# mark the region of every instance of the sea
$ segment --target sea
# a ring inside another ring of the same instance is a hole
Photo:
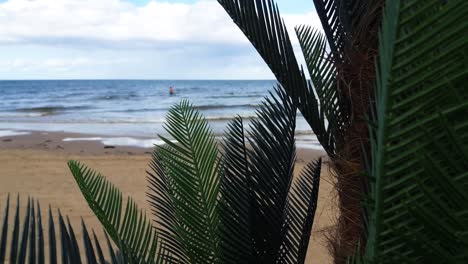
[[[264,98],[270,95],[276,85],[275,80],[43,80],[31,81],[0,81],[0,136],[21,135],[34,131],[79,133],[84,135],[77,138],[65,138],[66,141],[93,140],[107,144],[149,147],[160,142],[159,135],[169,137],[164,127],[165,118],[170,107],[184,99],[189,100],[197,110],[204,115],[217,137],[221,138],[229,122],[236,116],[240,116],[245,120],[247,127],[251,120],[256,118],[256,111]],[[313,148],[320,148],[316,138],[299,112],[296,127],[296,140],[298,147]],[[174,87],[175,94],[170,95],[169,91],[170,86]]]

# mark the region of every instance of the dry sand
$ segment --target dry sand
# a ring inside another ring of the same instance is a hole
[[[60,208],[63,215],[68,215],[80,238],[81,237],[80,216],[84,219],[88,227],[96,230],[98,237],[102,237],[100,224],[88,207],[67,167],[66,162],[71,159],[80,161],[103,174],[123,192],[125,196],[130,195],[140,207],[147,210],[149,217],[151,217],[150,209],[146,199],[146,175],[151,149],[105,146],[95,142],[61,142],[62,138],[78,135],[59,133],[38,133],[30,135],[0,138],[0,206],[0,215],[3,215],[3,206],[8,193],[13,195],[20,194],[25,206],[25,198],[29,196],[39,200],[45,213],[45,206],[50,205],[53,209]],[[309,247],[306,263],[332,263],[327,248],[324,233],[330,227],[335,216],[331,179],[325,162],[322,171],[322,178],[320,183],[319,200],[311,240]],[[301,170],[307,162],[325,154],[315,150],[299,149],[296,173]]]

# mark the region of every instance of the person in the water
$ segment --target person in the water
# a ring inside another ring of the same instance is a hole
[[[174,90],[173,86],[170,86],[169,90],[169,94],[172,95],[174,94]]]

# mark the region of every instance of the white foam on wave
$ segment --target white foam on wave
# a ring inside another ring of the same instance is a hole
[[[8,120],[12,120],[10,119],[7,118],[12,118],[29,117],[40,117],[44,115],[40,113],[12,113],[6,112],[8,113],[2,113],[0,114],[0,118]]]
[[[310,132],[305,132],[303,133],[296,133],[296,147],[299,148],[308,149],[323,150],[323,148],[315,135]]]
[[[0,130],[0,137],[16,136],[21,135],[26,135],[30,134],[30,132],[26,132],[10,130]]]
[[[98,137],[89,137],[87,138],[65,138],[62,140],[66,142],[77,141],[99,141],[103,143],[104,145],[121,146],[127,146],[145,148],[151,148],[155,146],[153,145],[161,145],[165,143],[161,140],[155,139],[140,139],[128,137],[112,137],[108,138]]]
[[[323,148],[319,143],[315,143],[303,141],[297,141],[296,144],[296,148],[301,149],[310,149],[319,150],[323,150]]]
[[[90,137],[86,138],[65,138],[62,140],[66,142],[77,141],[100,141],[104,138],[98,137]]]

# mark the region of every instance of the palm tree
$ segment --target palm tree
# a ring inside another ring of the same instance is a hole
[[[303,263],[305,259],[317,203],[321,164],[320,160],[311,162],[303,171],[297,180],[292,181],[296,154],[294,137],[297,106],[279,87],[276,95],[266,99],[258,111],[258,120],[254,120],[249,130],[245,131],[242,118],[236,118],[229,126],[221,150],[206,120],[185,100],[170,109],[167,118],[167,131],[176,142],[161,136],[166,145],[156,146],[148,175],[148,197],[155,216],[155,227],[157,232],[153,233],[143,213],[137,217],[137,206],[129,199],[122,221],[122,194],[100,175],[77,162],[69,162],[70,168],[87,202],[119,249],[126,262],[147,263],[157,262],[198,263]]]
[[[40,204],[32,199],[28,198],[26,209],[22,218],[20,215],[20,200],[19,196],[17,197],[15,213],[13,217],[13,226],[10,230],[10,196],[8,195],[5,207],[3,220],[1,225],[0,242],[0,262],[3,263],[55,263],[81,263],[81,257],[82,257],[75,233],[67,216],[65,219],[58,210],[58,226],[56,226],[50,207],[48,211],[47,232],[42,220]],[[111,257],[109,262],[105,259],[103,250],[94,232],[92,240],[83,220],[82,222],[84,249],[81,248],[87,263],[122,263],[119,252],[115,252],[106,234],[109,257]],[[11,229],[11,239],[9,235]]]
[[[220,262],[225,263],[304,263],[310,236],[316,205],[320,172],[320,161],[312,162],[302,173],[297,182],[293,184],[293,174],[295,159],[294,135],[296,112],[295,106],[286,94],[279,92],[278,96],[267,99],[258,111],[259,120],[254,120],[249,132],[245,132],[242,119],[238,117],[230,124],[222,147],[223,155],[219,153],[214,136],[209,129],[206,121],[185,102],[172,108],[168,115],[168,132],[177,140],[177,144],[163,138],[167,145],[156,148],[149,178],[151,190],[150,199],[160,226],[166,227],[159,231],[172,255],[186,263]]]
[[[123,196],[120,190],[98,173],[75,161],[69,161],[68,165],[87,203],[103,226],[104,230],[110,237],[119,250],[124,263],[154,263],[157,258],[158,251],[158,238],[157,234],[153,228],[150,219],[148,219],[145,212],[137,207],[136,203],[129,197],[123,202]]]
[[[415,238],[409,234],[418,233],[426,221],[399,210],[412,204],[418,208],[423,205],[412,203],[437,199],[441,210],[444,206],[454,209],[449,213],[460,214],[463,207],[454,207],[439,195],[434,196],[434,183],[428,184],[428,178],[418,176],[427,169],[415,160],[422,149],[415,144],[428,145],[444,137],[430,133],[446,131],[446,138],[459,134],[453,141],[444,141],[440,158],[458,169],[447,157],[454,157],[452,149],[459,149],[458,155],[466,152],[461,114],[454,114],[462,124],[438,121],[438,128],[433,130],[421,121],[448,114],[450,107],[461,108],[468,91],[466,87],[467,19],[467,3],[463,1],[386,1],[387,14],[379,36],[377,28],[381,25],[384,0],[363,1],[351,0],[313,0],[325,34],[306,26],[300,26],[296,30],[308,67],[311,81],[297,64],[287,30],[273,1],[218,0],[263,58],[287,93],[295,102],[331,159],[336,181],[340,214],[337,223],[336,233],[332,234],[331,246],[336,263],[343,263],[355,254],[366,254],[367,261],[384,261],[386,256],[393,261],[403,247],[401,259],[420,260],[426,250],[435,244],[419,243],[425,236]],[[442,167],[437,170],[464,187],[464,178],[452,168]],[[454,225],[450,231],[453,236],[443,242],[454,242],[455,234],[467,230],[464,226]],[[398,231],[413,239],[412,244],[396,239]],[[424,186],[427,193],[411,193]],[[454,160],[467,164],[465,155]],[[376,71],[380,73],[377,79],[374,63],[379,58]],[[434,160],[438,166],[442,166],[439,160]],[[435,218],[424,215],[426,220]],[[415,245],[421,250],[415,253]],[[396,56],[401,56],[399,61],[395,61]],[[442,252],[447,255],[451,250]],[[393,106],[398,108],[391,112]]]
[[[369,262],[442,263],[464,263],[468,261],[468,246],[467,242],[468,218],[466,214],[468,207],[468,197],[466,193],[468,186],[468,103],[468,34],[468,1],[387,1],[384,19],[380,36],[379,60],[377,64],[376,107],[373,113],[373,128],[371,132],[371,159],[369,171],[371,182],[370,195],[368,240],[364,261]]]
[[[367,179],[363,175],[362,149],[369,151],[367,116],[372,104],[373,87],[375,78],[374,63],[377,53],[377,35],[383,0],[362,1],[352,0],[314,0],[315,6],[322,23],[325,34],[308,26],[297,27],[296,31],[306,60],[312,82],[308,81],[305,72],[298,66],[285,24],[281,18],[277,7],[272,1],[218,0],[255,47],[292,99],[297,101],[299,109],[331,159],[333,171],[336,176],[336,185],[341,213],[337,222],[337,233],[331,240],[335,258],[344,259],[355,251],[357,244],[365,245],[363,227],[365,212],[361,210],[361,201],[366,193]],[[331,51],[327,53],[327,44]],[[317,101],[314,91],[320,100]]]
[[[320,160],[312,161],[297,179],[293,179],[295,152],[294,136],[297,108],[301,111],[332,160],[338,181],[340,197],[341,214],[334,244],[335,262],[368,263],[464,263],[468,261],[468,124],[468,19],[468,2],[461,0],[388,0],[381,17],[382,1],[315,1],[326,35],[302,25],[297,31],[308,65],[312,83],[308,81],[304,72],[297,64],[288,35],[277,8],[271,0],[219,0],[255,46],[277,77],[279,83],[275,94],[265,99],[250,127],[246,129],[241,117],[230,122],[223,142],[219,146],[206,120],[185,101],[174,106],[168,113],[167,130],[176,142],[163,138],[166,144],[155,149],[148,174],[148,198],[155,216],[154,225],[129,197],[124,204],[121,192],[101,175],[74,161],[69,162],[69,166],[85,198],[119,251],[114,250],[108,238],[109,254],[113,263],[219,263],[304,263],[316,207],[321,165]],[[5,259],[8,248],[11,262],[45,262],[44,235],[39,206],[29,199],[20,237],[19,201],[17,205],[11,241],[8,237],[9,203],[8,197],[0,240],[0,261]],[[59,213],[60,244],[63,263],[78,263],[80,252],[73,230]],[[93,243],[83,223],[85,255],[89,263],[105,263],[99,241]],[[50,261],[57,262],[55,225],[49,209],[49,227]],[[364,52],[376,61],[375,71],[368,64],[368,59],[357,61]],[[350,65],[358,65],[365,74],[358,78]],[[348,233],[341,225],[355,218]],[[378,41],[373,33],[382,20]],[[358,137],[361,143],[358,150],[353,140]],[[370,32],[369,43],[364,34],[364,29]],[[360,131],[364,124],[368,131]],[[327,41],[331,51],[327,52]]]

